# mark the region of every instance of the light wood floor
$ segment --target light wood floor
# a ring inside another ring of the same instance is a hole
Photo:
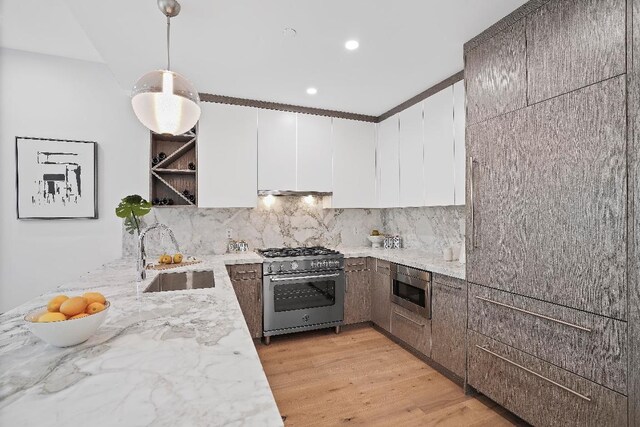
[[[258,352],[286,426],[329,426],[351,424],[374,426],[515,426],[519,422],[505,410],[486,398],[465,396],[460,387],[370,326],[343,331],[339,336],[330,330],[318,331],[273,338],[270,346],[257,344]]]

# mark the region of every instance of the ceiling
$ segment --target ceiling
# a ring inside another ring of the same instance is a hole
[[[102,58],[63,0],[0,0],[0,46],[6,48],[97,62],[103,62]]]
[[[315,0],[181,0],[182,12],[172,20],[172,69],[188,77],[201,92],[367,114],[378,115],[462,69],[462,49],[465,42],[521,5],[526,0]],[[0,32],[0,46],[83,59],[105,62],[123,88],[131,88],[138,78],[150,70],[166,66],[165,39],[166,23],[154,0],[0,0],[0,26],[9,25]],[[343,45],[349,38],[360,41],[359,50],[347,51]],[[292,39],[283,36],[284,28],[294,28],[298,35]],[[312,86],[318,89],[317,95],[307,95],[306,89]]]

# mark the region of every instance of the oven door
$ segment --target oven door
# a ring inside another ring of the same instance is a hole
[[[401,306],[415,313],[428,319],[431,319],[431,282],[398,273],[393,276],[391,301],[396,304]]]
[[[264,297],[264,328],[265,336],[272,335],[277,331],[288,329],[300,330],[313,329],[319,325],[330,323],[338,325],[343,321],[344,289],[344,270],[330,272],[265,276],[263,285]]]

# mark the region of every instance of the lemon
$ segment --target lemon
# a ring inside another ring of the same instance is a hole
[[[57,312],[49,312],[42,315],[38,318],[38,322],[54,322],[67,320],[67,318],[64,314]]]
[[[73,297],[64,301],[60,307],[60,312],[67,316],[74,316],[84,312],[88,304],[87,298],[81,297]]]
[[[79,319],[84,317],[88,317],[90,315],[86,313],[81,313],[79,314],[78,314],[69,318],[69,320]]]
[[[105,309],[105,305],[101,303],[97,302],[96,302],[89,304],[86,309],[86,313],[89,314],[94,314],[104,310]]]
[[[94,302],[98,302],[102,304],[106,303],[106,298],[101,293],[97,292],[87,292],[82,295],[87,301],[89,305],[90,304]]]

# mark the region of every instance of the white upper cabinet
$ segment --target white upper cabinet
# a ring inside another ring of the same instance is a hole
[[[446,206],[454,204],[454,130],[453,107],[453,87],[448,87],[426,99],[424,103],[425,177],[425,206]]]
[[[399,115],[397,114],[378,124],[377,147],[378,171],[378,193],[379,207],[384,208],[398,207],[400,203],[399,195],[400,189],[399,152]]]
[[[334,157],[333,168],[333,187],[332,208],[370,208],[376,206],[376,151],[375,124],[365,122],[334,118],[333,122],[332,141]]]
[[[198,207],[256,207],[257,200],[257,112],[255,108],[218,104],[203,102],[201,106],[201,116],[199,121],[197,150],[198,160]]]
[[[296,167],[297,163],[296,148],[296,113],[260,109],[258,113],[258,190],[279,190],[284,191],[296,189]]]
[[[454,172],[455,176],[454,199],[455,205],[465,205],[465,200],[466,152],[465,151],[465,125],[466,121],[465,96],[465,90],[464,81],[462,80],[453,85],[454,107],[454,153],[455,167]]]
[[[332,118],[305,114],[297,114],[297,185],[296,190],[303,191],[332,192],[332,145],[331,140]]]
[[[415,207],[424,206],[425,202],[424,148],[423,103],[421,102],[400,112],[399,166],[400,170],[400,207]]]

